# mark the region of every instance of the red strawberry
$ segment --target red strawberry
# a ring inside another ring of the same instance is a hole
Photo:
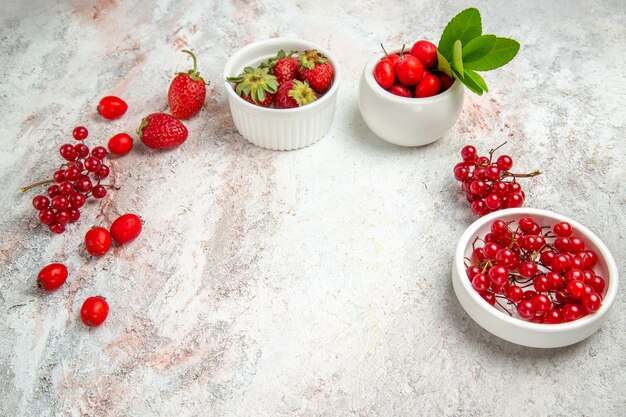
[[[185,50],[181,51],[188,54],[193,58],[193,68],[185,73],[178,73],[172,81],[169,88],[168,95],[168,102],[172,115],[179,119],[187,119],[195,115],[202,107],[204,103],[206,95],[206,89],[204,80],[196,69],[197,63],[195,55],[191,51]]]
[[[303,83],[298,80],[285,81],[279,88],[275,100],[275,108],[285,109],[299,107],[300,107],[313,102],[317,99],[317,96],[313,89],[309,87],[308,82]]]
[[[299,58],[298,78],[303,81],[307,81],[313,90],[320,94],[324,93],[331,87],[334,72],[332,65],[328,62],[327,58],[316,50],[306,50]]]
[[[177,119],[170,115],[163,113],[153,113],[143,119],[137,131],[142,142],[148,147],[154,149],[169,149],[174,148],[182,144],[187,139],[188,133],[187,128]]]
[[[270,69],[272,74],[276,77],[279,86],[286,82],[297,78],[298,68],[298,61],[291,56],[297,52],[291,51],[288,53],[281,49],[275,58],[270,59],[267,65]]]
[[[236,84],[235,88],[235,92],[245,100],[259,106],[268,107],[272,102],[274,95],[279,87],[275,76],[270,74],[268,68],[260,68],[246,67],[242,73],[235,77],[228,77],[227,80]]]

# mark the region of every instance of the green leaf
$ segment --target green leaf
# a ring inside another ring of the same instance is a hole
[[[470,79],[483,90],[488,93],[488,88],[486,83],[482,76],[476,72],[470,69],[465,69],[464,79],[465,78],[469,78]]]
[[[456,40],[454,44],[453,51],[453,60],[452,65],[455,70],[463,77],[464,75],[463,69],[462,50],[462,43],[460,40]]]
[[[460,40],[462,44],[466,44],[476,37],[481,35],[482,31],[482,26],[480,12],[475,8],[468,8],[458,14],[448,23],[441,36],[439,43],[438,49],[441,53],[448,61],[452,61],[453,47],[456,40]]]
[[[468,43],[463,45],[463,62],[466,63],[475,61],[484,57],[492,50],[496,42],[496,35],[482,35],[473,39]]]
[[[468,77],[463,77],[457,72],[453,68],[454,77],[461,82],[469,89],[475,93],[479,95],[483,95],[483,89],[470,78]]]
[[[470,62],[466,62],[466,68],[481,71],[489,71],[500,67],[511,61],[519,51],[520,45],[517,41],[507,38],[497,38],[495,43],[489,54],[477,60]]]
[[[452,77],[452,70],[450,65],[447,59],[438,51],[437,50],[438,64],[438,69],[447,75],[451,77]]]

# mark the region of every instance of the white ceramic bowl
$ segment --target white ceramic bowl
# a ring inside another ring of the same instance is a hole
[[[459,116],[464,97],[464,85],[456,80],[448,90],[435,96],[426,98],[409,98],[397,96],[388,92],[378,85],[373,75],[374,67],[381,58],[378,54],[366,64],[361,77],[359,89],[359,106],[362,117],[370,129],[379,137],[394,144],[404,146],[422,146],[433,142],[444,136],[454,125]],[[400,53],[399,50],[392,53]]]
[[[592,335],[604,322],[616,296],[618,285],[618,271],[614,259],[606,246],[594,233],[579,223],[564,216],[545,210],[526,208],[514,208],[494,212],[479,219],[469,226],[460,239],[456,250],[452,273],[454,290],[459,301],[470,317],[486,330],[503,339],[524,346],[543,348],[556,348],[576,343]],[[508,315],[487,303],[473,288],[465,272],[464,257],[470,257],[474,238],[488,233],[492,222],[498,218],[505,221],[518,220],[524,216],[530,216],[538,222],[540,226],[551,226],[558,222],[567,221],[572,225],[574,232],[582,238],[587,248],[594,250],[598,255],[598,262],[593,270],[605,279],[606,284],[602,305],[598,311],[573,322],[558,324],[541,324],[528,322]]]
[[[223,79],[229,101],[231,112],[236,128],[245,139],[258,146],[273,150],[293,150],[311,145],[323,137],[329,130],[333,122],[340,77],[340,69],[338,63],[327,50],[304,40],[284,38],[273,38],[252,43],[238,50],[228,61],[225,67]],[[301,51],[312,49],[316,49],[328,58],[334,69],[334,78],[332,86],[323,96],[314,102],[302,107],[290,109],[281,109],[265,108],[248,103],[236,94],[232,84],[225,78],[236,76],[241,73],[244,67],[257,65],[276,55],[279,49]]]

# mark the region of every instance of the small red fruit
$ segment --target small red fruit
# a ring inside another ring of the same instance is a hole
[[[198,113],[204,104],[206,93],[205,81],[197,70],[197,61],[195,56],[190,50],[182,50],[182,52],[190,55],[193,60],[193,68],[185,72],[178,73],[171,82],[168,92],[168,102],[172,115],[178,119],[187,119]]]
[[[42,268],[38,275],[37,280],[38,286],[45,291],[53,291],[59,288],[66,282],[68,275],[68,271],[65,265],[58,263],[52,263]]]
[[[433,75],[427,75],[419,83],[415,89],[415,97],[420,98],[424,98],[433,96],[438,94],[440,90],[441,86],[440,79]]]
[[[88,129],[83,126],[77,126],[73,131],[73,136],[75,140],[80,141],[85,140],[88,136]]]
[[[112,224],[110,230],[110,234],[117,243],[122,244],[128,243],[138,237],[142,230],[142,223],[140,218],[134,214],[124,214],[116,219]]]
[[[412,97],[412,93],[410,89],[405,86],[401,84],[397,84],[392,85],[392,86],[389,90],[390,93],[403,97],[411,98]]]
[[[428,41],[424,40],[420,40],[415,43],[411,49],[410,54],[418,58],[426,69],[434,68],[437,64],[437,47],[432,43]]]
[[[110,120],[116,119],[122,116],[127,111],[128,107],[127,103],[118,97],[114,96],[106,96],[101,99],[98,105],[97,110],[100,115],[104,118]]]
[[[384,58],[375,65],[373,74],[375,79],[380,86],[385,89],[389,89],[393,86],[395,79],[395,74],[394,67],[391,61],[386,58]]]
[[[274,100],[275,107],[279,109],[286,109],[300,107],[311,103],[318,99],[314,90],[310,88],[308,82],[302,82],[298,80],[291,80],[283,83],[279,88]]]
[[[262,107],[268,107],[272,104],[274,97],[279,85],[275,76],[270,74],[268,68],[261,68],[245,67],[242,73],[235,77],[228,77],[227,80],[235,84],[235,92],[246,101]]]
[[[85,300],[81,308],[80,315],[82,322],[89,327],[96,327],[102,324],[107,318],[109,311],[109,306],[104,297],[98,296],[90,297]]]
[[[133,147],[133,140],[131,136],[125,133],[119,133],[110,138],[108,144],[108,148],[111,153],[120,156],[125,155],[131,151]]]
[[[108,230],[102,227],[94,227],[87,232],[85,236],[85,243],[86,249],[88,253],[94,256],[103,256],[109,249],[112,243],[111,236]]]
[[[154,149],[169,149],[177,147],[186,141],[188,134],[187,128],[177,119],[170,115],[163,113],[153,113],[143,119],[137,131],[142,142],[148,147]]]
[[[396,62],[398,61],[400,57],[399,55],[394,53],[389,55],[381,42],[381,47],[383,50],[385,54],[385,56],[380,60],[387,59],[395,66]]]
[[[276,57],[271,58],[266,65],[270,68],[271,74],[275,76],[279,86],[286,82],[297,78],[298,70],[298,60],[291,56],[297,53],[294,51],[286,52],[282,49],[277,53]]]
[[[417,85],[422,79],[424,75],[424,68],[419,59],[409,54],[402,54],[395,65],[395,70],[396,76],[401,83],[407,86]]]
[[[451,77],[446,74],[441,74],[439,78],[440,78],[441,88],[441,92],[447,91],[453,84],[455,79]]]
[[[308,50],[299,56],[298,78],[302,81],[308,81],[311,88],[319,94],[325,93],[330,87],[332,83],[334,71],[332,65],[329,63],[327,58],[316,50]]]

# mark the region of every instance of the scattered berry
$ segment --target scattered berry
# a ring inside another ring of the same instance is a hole
[[[110,138],[108,144],[108,148],[111,153],[120,156],[125,155],[131,151],[133,147],[133,140],[131,136],[125,133],[119,133]]]
[[[127,103],[118,97],[114,96],[106,96],[101,99],[98,105],[97,110],[100,115],[104,118],[110,120],[116,119],[122,116],[126,112],[128,107]]]
[[[107,318],[109,311],[109,306],[104,297],[98,296],[90,297],[85,300],[81,308],[80,315],[82,322],[89,327],[96,327],[102,324]]]
[[[53,291],[59,288],[66,282],[68,275],[68,271],[64,264],[57,263],[53,263],[48,265],[41,269],[38,275],[37,280],[38,286],[45,291]]]
[[[205,81],[197,70],[197,61],[195,56],[190,50],[182,50],[182,52],[189,54],[193,60],[193,68],[186,72],[178,73],[171,82],[168,92],[168,102],[172,115],[178,119],[187,119],[198,113],[204,104],[206,93]]]
[[[138,237],[142,230],[142,223],[140,218],[134,214],[124,214],[116,219],[112,224],[110,230],[110,234],[117,243],[121,245],[129,242]]]
[[[80,141],[85,140],[88,136],[88,131],[86,127],[82,126],[77,126],[73,131],[73,136],[75,140]]]
[[[85,246],[88,253],[94,256],[103,256],[109,249],[112,243],[111,236],[108,230],[102,227],[94,227],[87,232],[85,236]]]

